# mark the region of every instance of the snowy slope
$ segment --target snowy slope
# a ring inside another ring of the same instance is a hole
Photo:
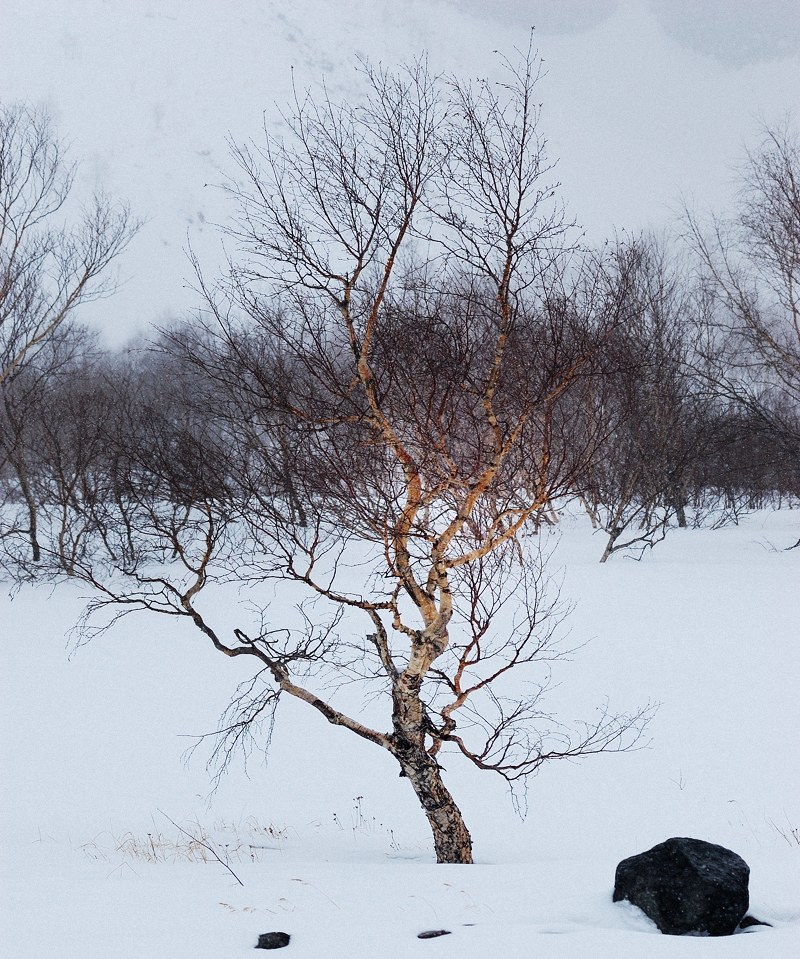
[[[779,549],[798,539],[798,512],[751,516],[742,526],[719,531],[677,531],[641,563],[619,559],[598,565],[599,544],[585,524],[565,521],[555,558],[565,569],[565,593],[579,604],[570,619],[573,640],[594,639],[556,674],[562,685],[551,702],[564,720],[583,715],[607,694],[617,707],[660,700],[649,749],[546,768],[529,786],[527,818],[518,818],[503,788],[492,778],[445,759],[450,784],[474,833],[476,867],[436,867],[422,813],[388,756],[327,725],[302,704],[285,704],[267,768],[253,756],[249,780],[240,767],[229,774],[212,800],[201,754],[183,766],[184,734],[210,730],[238,678],[235,667],[186,632],[140,616],[71,655],[63,637],[81,605],[67,590],[26,589],[3,607],[2,683],[3,789],[2,880],[4,933],[17,959],[56,955],[66,959],[243,956],[261,931],[290,931],[293,956],[409,956],[420,950],[472,958],[497,950],[511,957],[539,954],[551,957],[697,955],[699,942],[663,939],[635,910],[609,902],[617,861],[673,835],[689,835],[728,845],[750,862],[752,912],[774,924],[727,946],[736,954],[790,959],[800,947],[800,845],[790,832],[800,825],[800,782],[793,754],[800,713],[795,685],[800,669],[797,635],[799,554]],[[185,862],[186,840],[164,814],[194,835],[211,839],[244,883],[242,888],[218,862]],[[414,938],[419,931],[444,927],[454,935],[423,944]]]
[[[334,96],[353,91],[355,56],[363,55],[392,64],[429,50],[433,67],[465,76],[498,75],[497,55],[526,47],[531,24],[549,75],[542,81],[543,121],[572,212],[597,241],[618,229],[665,225],[684,196],[724,207],[732,190],[732,166],[762,121],[775,122],[800,102],[800,44],[796,0],[772,0],[754,5],[744,0],[708,0],[700,5],[683,0],[340,0],[137,0],[71,0],[67,5],[52,0],[0,1],[0,100],[23,99],[46,106],[83,161],[81,187],[87,191],[99,187],[127,199],[146,224],[120,266],[125,285],[117,297],[92,309],[113,342],[192,304],[184,250],[189,241],[211,267],[220,257],[219,240],[208,224],[224,219],[228,210],[216,186],[228,165],[226,137],[258,136],[264,114],[271,125],[290,94],[292,71],[300,87],[325,79]]]

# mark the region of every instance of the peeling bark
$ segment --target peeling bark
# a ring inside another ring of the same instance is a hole
[[[433,836],[437,863],[472,864],[472,840],[460,810],[442,779],[441,768],[433,757],[413,743],[401,740],[395,735],[393,752],[401,767],[401,774],[408,778],[428,820]]]
[[[394,686],[393,734],[390,739],[390,750],[399,762],[402,775],[408,778],[428,820],[433,836],[435,850],[438,863],[472,864],[472,840],[460,810],[443,781],[441,767],[432,753],[426,749],[426,732],[428,722],[423,703],[419,698],[420,677],[405,674]]]

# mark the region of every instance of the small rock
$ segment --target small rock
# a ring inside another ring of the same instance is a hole
[[[277,931],[259,935],[257,944],[255,948],[268,949],[276,949],[288,946],[291,936],[284,932]]]
[[[418,934],[417,938],[422,939],[430,939],[442,936],[451,934],[451,930],[430,930]]]
[[[742,930],[754,926],[761,926],[772,927],[771,923],[759,920],[751,915],[746,915],[739,924],[739,929]]]

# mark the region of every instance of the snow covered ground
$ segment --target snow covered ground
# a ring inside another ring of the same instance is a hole
[[[554,704],[563,719],[584,716],[606,695],[619,707],[660,700],[647,750],[546,767],[529,785],[527,818],[519,819],[499,781],[447,759],[448,779],[474,835],[476,866],[435,866],[425,821],[406,782],[382,752],[327,724],[301,703],[282,706],[268,767],[252,757],[248,776],[237,766],[212,798],[201,754],[183,764],[188,735],[211,729],[239,677],[233,665],[173,624],[131,617],[105,636],[75,651],[64,636],[82,607],[77,590],[29,588],[2,604],[0,727],[2,731],[2,940],[15,958],[207,959],[250,955],[259,934],[279,929],[293,935],[287,956],[308,957],[508,956],[585,957],[676,957],[718,954],[786,959],[800,954],[800,782],[795,752],[800,706],[797,694],[800,551],[783,551],[800,534],[800,511],[750,515],[740,526],[716,531],[676,531],[640,563],[618,557],[600,567],[601,544],[582,521],[563,521],[554,562],[564,568],[566,594],[578,604],[569,621],[572,642],[593,640],[558,670]],[[610,902],[616,862],[676,834],[726,844],[751,865],[751,913],[772,923],[725,941],[665,938],[634,908]],[[213,847],[245,885],[171,823]],[[415,936],[430,929],[449,929],[452,935],[424,941]]]

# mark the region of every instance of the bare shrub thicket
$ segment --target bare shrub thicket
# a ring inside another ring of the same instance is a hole
[[[600,409],[608,430],[608,439],[590,460],[582,477],[580,493],[595,526],[608,535],[601,563],[618,551],[636,552],[650,548],[662,539],[671,525],[685,527],[697,513],[696,480],[713,431],[712,404],[694,371],[692,291],[685,272],[663,242],[653,237],[637,238],[627,256],[632,281],[627,286],[627,322],[610,337],[606,347],[603,375],[600,379],[605,398]]]

